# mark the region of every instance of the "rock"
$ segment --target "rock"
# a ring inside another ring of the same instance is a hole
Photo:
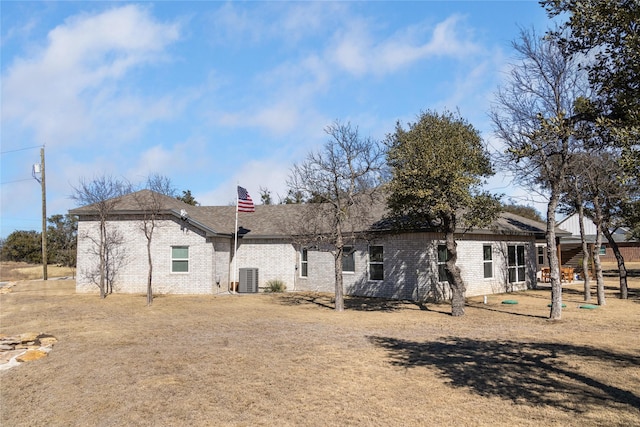
[[[21,342],[24,343],[32,342],[37,340],[39,335],[38,333],[28,332],[30,333],[24,333],[20,335]]]
[[[46,356],[52,349],[57,340],[54,336],[42,333],[24,333],[17,336],[8,336],[4,335],[0,336],[0,370],[6,370],[18,365],[22,362],[37,360]]]
[[[55,337],[48,335],[49,336],[44,336],[39,339],[41,347],[42,346],[51,346],[57,343],[57,339]]]
[[[16,361],[21,362],[27,362],[37,360],[47,356],[48,353],[46,351],[38,350],[28,350],[23,354],[17,357],[16,356]]]

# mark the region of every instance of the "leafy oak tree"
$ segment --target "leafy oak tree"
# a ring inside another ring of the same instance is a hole
[[[451,292],[452,316],[460,316],[464,314],[466,287],[457,264],[457,246],[455,234],[459,227],[471,228],[488,224],[499,215],[500,205],[497,197],[481,190],[483,179],[494,174],[489,155],[477,130],[457,114],[449,113],[423,112],[418,118],[417,122],[408,124],[408,129],[404,129],[398,122],[395,133],[387,138],[387,162],[391,170],[388,203],[391,216],[399,227],[429,226],[445,234],[447,257],[445,268]]]
[[[76,267],[77,239],[77,218],[69,214],[64,215],[56,214],[49,217],[47,220],[49,224],[47,232],[47,236],[49,252],[49,259],[57,264],[69,267]]]
[[[582,67],[587,71],[590,85],[595,93],[594,102],[596,113],[592,119],[600,126],[608,129],[615,138],[615,144],[622,148],[622,165],[630,176],[640,176],[640,84],[640,0],[545,0],[541,2],[551,17],[566,16],[567,20],[559,29],[549,33],[561,46],[566,57],[580,57]]]
[[[27,231],[21,230],[17,230],[8,235],[2,246],[2,261],[15,261],[31,263],[42,263],[42,244],[41,233],[33,230]]]

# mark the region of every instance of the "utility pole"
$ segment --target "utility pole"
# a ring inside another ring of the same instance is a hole
[[[45,163],[45,155],[44,146],[40,149],[41,163],[33,166],[32,175],[41,185],[42,197],[42,253],[43,275],[43,280],[48,280],[48,276],[47,267],[48,263],[47,254],[47,234],[46,199]],[[37,174],[40,174],[40,178],[38,178]]]

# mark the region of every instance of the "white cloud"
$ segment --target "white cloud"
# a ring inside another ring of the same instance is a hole
[[[329,49],[327,55],[330,60],[344,70],[356,76],[361,76],[365,74],[382,75],[390,73],[424,59],[435,56],[445,56],[457,58],[464,58],[468,55],[476,54],[481,48],[460,29],[461,16],[453,15],[436,25],[430,35],[426,29],[426,24],[410,27],[398,32],[387,38],[376,41],[367,22],[362,20],[353,22],[347,30],[336,34],[333,45]],[[425,42],[421,41],[429,35],[431,40]]]
[[[250,8],[239,6],[233,2],[228,2],[212,13],[209,20],[211,29],[211,43],[225,45],[266,44],[276,40],[285,47],[293,46],[309,37],[317,37],[328,32],[337,25],[343,25],[352,18],[348,14],[348,7],[338,2],[257,2]]]
[[[113,102],[110,97],[100,98],[111,90],[111,97],[118,93],[117,82],[136,66],[163,59],[164,50],[168,44],[178,39],[180,30],[177,24],[163,24],[154,21],[146,8],[133,5],[128,5],[96,14],[80,14],[68,19],[61,25],[49,32],[46,45],[36,55],[15,60],[3,77],[3,122],[19,123],[23,127],[32,129],[39,143],[59,144],[63,141],[72,142],[110,121],[109,117],[118,111],[95,104]],[[135,113],[147,110],[147,104],[138,106]]]

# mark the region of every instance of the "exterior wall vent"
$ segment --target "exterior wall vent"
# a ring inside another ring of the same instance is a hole
[[[241,268],[239,271],[239,284],[238,293],[258,293],[258,268]]]

